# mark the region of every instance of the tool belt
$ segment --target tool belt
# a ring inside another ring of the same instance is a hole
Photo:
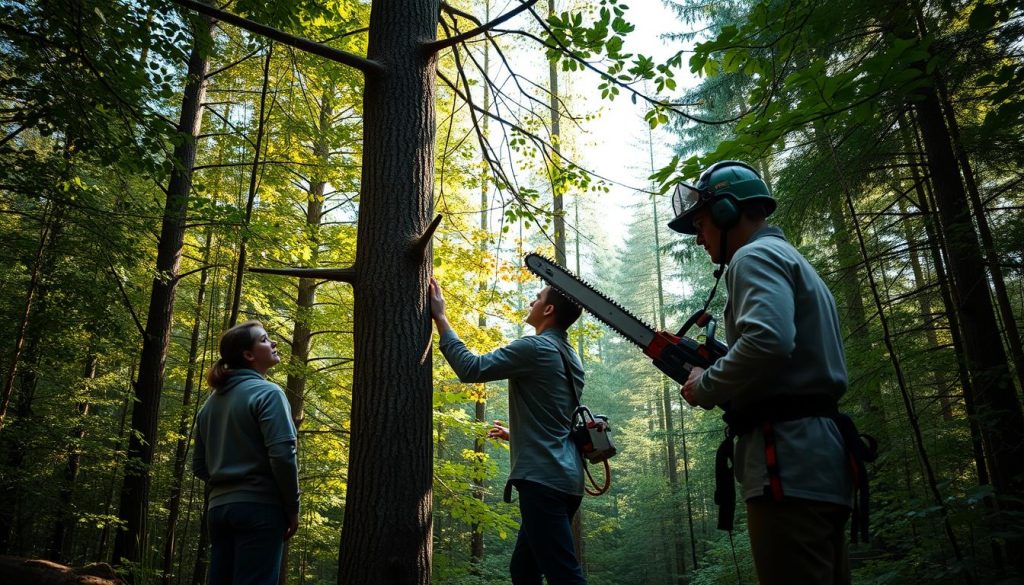
[[[774,424],[812,417],[827,417],[835,422],[843,440],[845,451],[854,479],[854,496],[851,529],[851,542],[868,541],[869,489],[865,463],[877,459],[877,442],[870,435],[859,433],[852,419],[839,411],[836,399],[825,395],[785,395],[739,410],[727,410],[722,419],[727,425],[725,438],[717,450],[715,472],[716,484],[714,498],[719,507],[718,528],[729,531],[733,530],[735,510],[734,439],[760,428],[764,436],[765,458],[769,480],[765,494],[780,502],[784,497],[775,442]]]

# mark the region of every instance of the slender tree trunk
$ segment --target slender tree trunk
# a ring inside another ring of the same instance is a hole
[[[665,415],[665,428],[667,436],[667,459],[668,475],[673,504],[679,500],[678,463],[675,448],[675,436],[670,385],[666,377],[659,376],[662,382],[662,398]],[[657,312],[660,330],[667,331],[660,243],[660,227],[658,209],[658,198],[652,196],[651,200],[654,235],[654,247],[653,254],[655,261],[658,301],[658,308]],[[672,529],[672,538],[675,548],[677,582],[682,583],[686,580],[686,553],[681,523],[673,521],[671,525]],[[651,172],[654,173],[653,136],[649,128],[648,133],[649,161]]]
[[[181,508],[182,485],[185,477],[187,453],[191,437],[192,412],[190,407],[193,401],[193,394],[201,344],[200,340],[203,322],[204,305],[209,273],[208,268],[213,236],[213,229],[207,229],[204,247],[203,263],[197,295],[190,340],[187,372],[182,397],[182,404],[178,423],[178,438],[176,444],[174,462],[174,474],[172,478],[169,495],[165,506],[168,511],[167,527],[165,536],[161,569],[163,585],[171,585],[177,536],[177,526]]]
[[[125,431],[131,406],[133,393],[130,389],[126,389],[124,402],[122,407],[119,425],[113,450],[120,453],[125,446]],[[115,529],[112,522],[107,519],[103,525],[98,542],[95,557],[97,562],[107,562],[109,549],[111,532]],[[104,516],[109,518],[113,506],[113,502],[119,485],[118,470],[115,466],[112,470],[106,499],[102,511]],[[128,375],[128,385],[132,384],[135,378],[136,366],[131,364]]]
[[[24,346],[34,303],[41,284],[47,250],[52,246],[60,230],[64,208],[60,203],[48,202],[44,212],[39,241],[31,266],[30,279],[15,336],[15,340],[10,362],[5,375],[3,388],[0,394],[0,431],[3,430],[6,416],[13,392],[15,380]]]
[[[689,469],[688,456],[685,421],[686,406],[680,395],[680,430],[685,490],[686,496],[687,521],[689,530],[691,550],[691,557],[693,570],[699,569],[693,520],[693,508]]]
[[[307,370],[312,338],[310,322],[316,301],[317,280],[312,278],[299,278],[296,302],[297,313],[292,332],[291,354],[285,391],[296,428],[300,428],[304,420],[304,401],[307,378]],[[334,90],[333,83],[322,93],[318,125],[318,134],[313,150],[319,167],[310,178],[307,194],[306,224],[311,234],[311,264],[316,265],[320,250],[320,228],[323,218],[324,195],[327,181],[320,177],[329,164],[330,148],[328,141],[328,133],[333,115],[332,99]],[[292,541],[287,541],[285,545],[279,581],[281,585],[286,584]]]
[[[200,520],[199,541],[197,545],[197,551],[194,565],[192,575],[191,585],[203,585],[207,583],[207,572],[209,564],[208,555],[209,540],[207,523],[208,519],[207,501],[204,495]]]
[[[941,510],[943,526],[957,563],[964,561],[958,540],[953,530],[948,514],[948,508],[938,489],[938,484],[927,452],[925,448],[916,410],[906,382],[898,352],[894,345],[883,303],[875,280],[866,246],[864,235],[858,222],[851,191],[848,185],[843,183],[846,207],[850,217],[864,263],[864,267],[882,331],[883,341],[890,359],[904,405],[917,453],[929,490],[935,505]],[[831,158],[838,169],[838,158],[830,136],[826,132],[823,137],[827,144]],[[973,579],[967,576],[968,583],[973,583]]]
[[[54,248],[63,230],[65,206],[53,202],[44,216],[39,242],[33,261],[31,277],[26,297],[24,310],[19,321],[15,352],[5,380],[4,392],[5,410],[13,396],[16,419],[6,433],[0,431],[0,467],[12,470],[20,470],[28,454],[26,440],[20,435],[32,428],[32,405],[38,377],[37,373],[40,357],[39,346],[43,332],[29,323],[34,317],[46,314],[48,291],[47,280],[53,272],[56,258]],[[22,492],[21,481],[10,479],[0,483],[0,554],[12,553],[11,542],[18,542],[20,522],[22,518],[20,507]],[[70,148],[65,146],[65,163],[69,158]],[[17,379],[18,393],[13,391]]]
[[[4,469],[15,471],[0,486],[0,554],[22,554],[24,547],[23,533],[25,512],[22,507],[25,490],[23,483],[29,479],[28,474],[16,472],[21,470],[28,456],[28,441],[23,437],[33,425],[32,406],[38,378],[36,372],[39,362],[39,336],[30,334],[24,349],[23,366],[17,377],[18,389],[14,403],[15,419],[6,433],[0,436],[0,463]]]
[[[75,519],[71,510],[82,458],[81,444],[86,434],[84,419],[89,414],[90,404],[86,399],[77,403],[78,422],[71,436],[73,440],[69,443],[63,480],[58,495],[57,519],[51,537],[48,558],[64,563],[69,557],[75,523]],[[84,377],[86,381],[95,379],[97,373],[98,357],[91,351],[86,358]]]
[[[135,396],[124,482],[120,500],[119,517],[124,526],[115,539],[113,558],[115,564],[142,563],[147,546],[147,515],[151,481],[149,470],[157,437],[157,426],[166,352],[170,338],[172,317],[184,236],[187,202],[191,190],[192,172],[196,156],[196,141],[200,131],[209,62],[204,50],[213,31],[213,20],[204,16],[194,16],[195,38],[188,65],[187,78],[178,130],[182,140],[174,149],[173,157],[176,163],[171,173],[157,254],[156,275],[153,282],[138,376],[134,390]]]
[[[339,555],[339,584],[428,584],[431,575],[432,455],[432,405],[431,328],[427,291],[430,272],[429,245],[421,240],[432,218],[433,200],[436,56],[423,53],[422,43],[435,39],[439,1],[422,2],[374,0],[371,9],[368,58],[387,66],[386,74],[367,74],[364,97],[364,136],[362,185],[354,282],[355,301],[354,364],[349,481]],[[401,441],[385,440],[381,437],[403,437]]]
[[[479,225],[482,235],[488,233],[488,226],[490,179],[486,163],[481,173],[480,200],[480,221]],[[479,523],[473,523],[472,530],[470,552],[470,559],[475,573],[484,556],[484,535],[482,527]],[[474,420],[482,426],[486,421],[486,385],[482,385],[480,393],[475,400],[474,411]],[[486,483],[481,474],[472,496],[479,501],[484,503]],[[483,83],[483,111],[490,111],[490,87],[488,83]],[[474,453],[481,457],[485,451],[486,441],[481,437],[474,439]],[[490,43],[484,45],[484,76],[489,75]],[[484,116],[482,122],[482,130],[484,141],[488,138],[490,117]],[[487,325],[486,313],[482,310],[478,316],[478,326],[483,330]],[[485,13],[484,22],[490,22],[490,0],[485,0]],[[477,290],[483,295],[487,289],[486,277],[482,277]],[[480,253],[485,254],[487,250],[487,240],[483,236],[480,240]]]
[[[269,70],[272,58],[274,44],[271,40],[268,45],[263,68],[263,79],[258,114],[257,127],[252,166],[251,165],[249,187],[244,220],[242,226],[238,258],[234,280],[233,300],[228,324],[230,328],[237,323],[240,308],[240,299],[247,257],[246,246],[248,237],[247,233],[257,192],[260,172],[260,163],[262,155],[262,144],[265,132],[266,120],[268,116],[265,111],[269,84]]]
[[[552,168],[550,172],[552,180],[552,188],[553,204],[552,208],[554,232],[555,260],[561,266],[566,266],[566,239],[563,200],[563,181],[559,178],[560,171],[556,168]],[[550,104],[551,126],[551,138],[554,149],[552,161],[559,166],[562,162],[560,155],[561,147],[558,65],[550,60],[549,65]],[[556,15],[555,0],[548,0],[548,16]]]
[[[902,217],[901,221],[907,243],[910,262],[914,279],[914,289],[919,290],[927,286],[924,270],[918,251],[919,242],[914,235],[905,201],[901,198],[898,203]],[[929,373],[935,390],[943,420],[949,422],[953,420],[952,404],[949,397],[948,389],[950,382],[947,377],[945,368],[937,367],[931,369]],[[932,299],[926,294],[919,294],[918,299],[918,305],[922,323],[924,323],[926,339],[930,348],[938,349],[940,345],[934,324],[935,318],[933,314]]]

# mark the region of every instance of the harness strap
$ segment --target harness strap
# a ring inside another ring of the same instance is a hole
[[[774,429],[771,421],[764,421],[762,424],[762,432],[764,440],[766,465],[769,481],[769,491],[775,502],[781,502],[783,498],[783,491],[778,461]]]
[[[719,506],[718,529],[730,531],[734,528],[735,505],[734,454],[734,439],[759,427],[764,435],[766,464],[769,478],[768,490],[775,501],[781,501],[784,497],[775,442],[774,423],[817,417],[831,418],[836,424],[841,435],[854,480],[854,497],[851,527],[851,543],[868,540],[869,491],[866,462],[873,462],[877,457],[877,443],[870,435],[859,433],[853,421],[848,415],[839,412],[835,399],[825,395],[781,396],[773,398],[771,402],[756,404],[742,410],[729,410],[722,416],[727,425],[724,438],[716,453],[715,478],[715,503]]]

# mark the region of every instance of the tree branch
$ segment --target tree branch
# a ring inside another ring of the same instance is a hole
[[[175,4],[228,23],[248,31],[299,49],[357,69],[366,74],[384,74],[384,67],[379,63],[361,56],[318,43],[306,38],[290,34],[226,11],[218,9],[194,0],[170,0]]]
[[[354,268],[333,269],[321,268],[283,268],[279,269],[267,268],[259,268],[254,267],[246,269],[248,272],[306,278],[316,278],[333,281],[345,282],[351,284],[355,284],[356,276]]]
[[[123,285],[112,264],[108,256],[106,259],[111,273],[121,293],[126,306],[135,324],[137,329],[143,338],[146,334],[145,329],[140,320]]]
[[[488,31],[502,24],[520,13],[530,9],[539,0],[528,0],[519,6],[505,14],[500,16],[489,22],[478,27],[452,37],[427,43],[423,47],[424,52],[428,55],[438,52],[446,48],[451,47]]]

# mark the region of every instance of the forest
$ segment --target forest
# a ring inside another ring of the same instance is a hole
[[[444,284],[451,324],[472,350],[485,353],[531,332],[522,318],[543,283],[523,266],[524,255],[538,251],[580,275],[657,329],[673,331],[702,305],[714,282],[712,264],[695,240],[670,231],[672,188],[718,160],[744,160],[759,170],[779,204],[771,219],[820,273],[837,300],[850,382],[840,406],[880,443],[871,474],[870,541],[850,544],[853,583],[1024,583],[1024,56],[1024,5],[1016,0],[504,0],[0,0],[0,558],[42,559],[75,567],[106,562],[133,585],[205,584],[209,560],[203,483],[190,473],[194,418],[210,391],[205,382],[222,331],[252,318],[264,323],[283,359],[268,377],[285,391],[298,432],[301,527],[285,548],[281,584],[505,584],[520,511],[501,499],[509,467],[508,444],[486,437],[492,421],[509,419],[506,383],[461,384],[438,351],[426,288],[432,275]],[[617,447],[609,493],[583,499],[576,538],[586,576],[593,585],[757,583],[741,505],[734,532],[716,530],[715,451],[725,432],[720,413],[692,407],[640,350],[587,314],[569,333],[586,370],[585,404],[610,418]],[[637,139],[600,134],[645,162],[630,178],[587,157],[603,110],[626,107],[644,130]],[[667,13],[656,39],[668,52],[652,52],[635,25],[654,7]],[[721,316],[726,296],[720,292],[709,309]]]

